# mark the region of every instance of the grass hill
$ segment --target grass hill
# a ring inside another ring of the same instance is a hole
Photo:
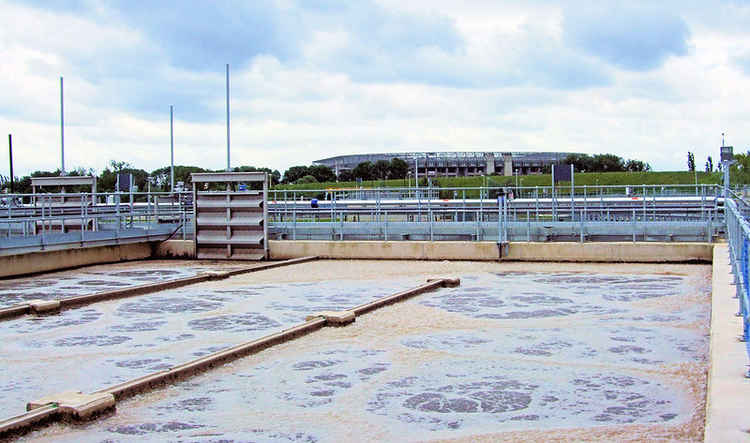
[[[682,171],[670,172],[622,172],[600,173],[575,173],[575,185],[651,185],[696,184],[696,177],[699,184],[720,184],[722,180],[722,172],[714,172],[710,173]],[[551,174],[512,177],[497,176],[477,177],[439,177],[433,180],[433,186],[441,187],[515,186],[517,180],[520,187],[549,186],[551,183]],[[306,190],[336,188],[353,188],[358,187],[357,182],[325,182],[317,183],[278,185],[273,189]],[[365,181],[360,185],[364,188],[393,187],[407,187],[409,183],[405,178],[395,180],[385,180]],[[413,179],[410,184],[414,185]]]

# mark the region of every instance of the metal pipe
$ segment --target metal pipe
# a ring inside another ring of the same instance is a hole
[[[61,175],[65,175],[65,169],[64,146],[64,111],[63,88],[63,78],[61,75],[60,80],[60,118],[61,152]]]
[[[174,165],[174,149],[173,126],[173,105],[170,105],[170,192],[174,193],[175,180]]]
[[[229,65],[227,62],[226,67],[226,117],[227,139],[227,164],[226,171],[231,173],[230,160],[230,98],[229,69]]]
[[[12,135],[8,133],[9,149],[9,156],[10,178],[10,193],[13,194],[14,192],[14,177],[13,166],[12,143]]]

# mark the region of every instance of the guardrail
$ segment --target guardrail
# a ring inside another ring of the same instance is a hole
[[[99,245],[138,241],[142,239],[151,240],[169,235],[185,239],[192,237],[192,193],[69,193],[59,194],[45,193],[4,195],[0,201],[0,253],[16,253],[40,250]]]
[[[724,229],[724,210],[720,187],[713,185],[642,185],[635,186],[519,187],[419,188],[381,188],[361,190],[271,190],[268,208],[268,227],[271,238],[337,240],[410,240],[585,241],[639,240],[646,241],[710,241]],[[106,239],[137,238],[140,232],[161,234],[165,228],[172,227],[174,238],[193,239],[193,212],[192,191],[177,193],[83,193],[10,195],[0,200],[0,253],[9,249],[58,246],[91,245]]]
[[[736,296],[739,303],[737,315],[742,318],[742,333],[740,340],[746,343],[750,338],[750,274],[749,270],[750,250],[750,223],[748,223],[748,215],[750,215],[750,207],[744,200],[737,198],[731,198],[726,201],[727,236],[729,244],[730,258],[736,290]],[[748,347],[748,356],[750,359],[750,347]],[[746,376],[750,377],[750,370]]]

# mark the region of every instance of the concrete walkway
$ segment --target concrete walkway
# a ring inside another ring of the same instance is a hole
[[[733,279],[729,262],[728,247],[725,243],[714,247],[712,286],[712,307],[710,349],[711,362],[709,376],[705,434],[705,442],[750,442],[750,380],[744,377],[748,368],[748,356],[745,343],[739,342],[738,338],[742,331],[742,320],[734,315],[738,310],[738,300],[734,298],[735,286],[731,285]]]

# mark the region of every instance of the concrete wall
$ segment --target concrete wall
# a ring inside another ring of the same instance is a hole
[[[133,243],[120,245],[38,252],[16,255],[0,256],[0,277],[5,277],[51,271],[88,265],[150,258],[152,254],[152,245],[148,243]]]
[[[188,259],[195,258],[195,242],[192,240],[170,240],[156,244],[154,251],[154,258],[175,258]]]
[[[480,242],[442,241],[438,242],[416,241],[393,242],[377,241],[301,241],[269,241],[269,248],[271,259],[286,259],[307,256],[317,256],[321,258],[350,259],[460,260],[494,261],[500,259],[500,250],[495,242]],[[507,255],[503,260],[528,261],[603,262],[675,262],[698,261],[711,262],[713,245],[706,243],[662,243],[648,242],[636,243],[628,242],[606,243],[569,243],[565,242],[535,243],[518,242],[509,244]]]

